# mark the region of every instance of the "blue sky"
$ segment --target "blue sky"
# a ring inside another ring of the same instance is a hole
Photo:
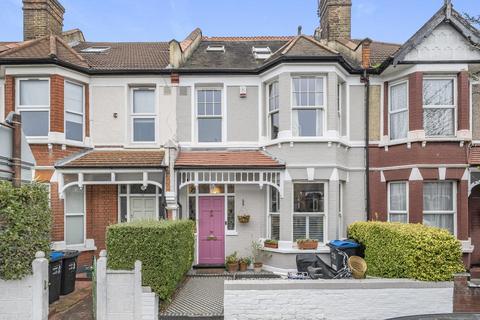
[[[60,0],[66,9],[64,30],[79,27],[89,41],[167,41],[173,38],[181,40],[197,26],[201,28],[204,35],[216,36],[237,35],[289,35],[296,34],[298,25],[302,25],[304,34],[312,34],[318,23],[316,12],[317,0]],[[367,36],[378,41],[404,42],[438,10],[445,0],[353,0],[352,15],[352,34],[354,38],[362,38]],[[22,0],[0,0],[0,41],[22,40]],[[460,12],[467,12],[473,15],[480,15],[480,0],[453,0],[454,7]]]

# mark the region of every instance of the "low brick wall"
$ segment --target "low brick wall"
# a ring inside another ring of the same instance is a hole
[[[371,320],[422,314],[452,313],[453,306],[453,282],[441,282],[437,283],[401,280],[368,279],[363,280],[265,280],[225,281],[224,306],[225,319],[233,320],[240,319],[304,319],[353,320],[360,319]]]
[[[480,284],[477,284],[470,281],[470,275],[467,273],[456,275],[454,279],[454,301],[453,308],[454,312],[480,312]]]

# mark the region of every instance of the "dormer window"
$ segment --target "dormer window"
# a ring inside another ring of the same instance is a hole
[[[269,47],[252,47],[252,52],[255,58],[255,59],[262,60],[268,59],[271,55],[272,53]]]
[[[81,50],[82,53],[103,53],[109,50],[111,48],[107,46],[92,46]]]
[[[209,45],[206,50],[208,52],[225,52],[225,46],[223,45]]]

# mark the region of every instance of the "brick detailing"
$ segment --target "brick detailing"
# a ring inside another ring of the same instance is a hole
[[[423,181],[409,181],[408,187],[409,189],[409,201],[408,205],[409,223],[423,223]]]
[[[364,69],[368,69],[371,65],[371,40],[366,40],[363,42],[362,49],[362,66]]]
[[[89,137],[90,135],[90,121],[89,116],[90,112],[89,97],[89,85],[87,84],[85,84],[85,98],[84,96],[85,102],[85,108],[84,112],[85,116],[85,137]]]
[[[454,285],[453,308],[453,312],[480,312],[480,287],[473,285],[470,281],[470,275],[466,273],[464,274],[458,274],[454,276]]]
[[[59,196],[58,187],[58,183],[51,183],[51,202],[52,218],[53,216],[52,223],[52,232],[51,230],[52,241],[64,241],[64,202]]]
[[[370,184],[369,188],[370,198],[370,220],[387,221],[388,217],[387,208],[387,183],[381,181],[381,175],[379,171],[371,171],[370,174]]]
[[[330,41],[334,41],[338,39],[351,39],[351,12],[352,0],[319,0],[318,13],[320,18],[321,38]]]
[[[30,40],[39,38],[50,34],[61,35],[63,27],[63,17],[65,10],[58,0],[23,0],[24,40]]]
[[[461,240],[468,240],[469,236],[469,223],[468,200],[468,181],[460,180],[457,184],[457,238]]]
[[[86,189],[86,233],[87,231],[86,237],[89,239],[94,239],[97,250],[96,254],[98,254],[101,250],[106,248],[105,238],[106,240],[106,229],[109,225],[118,223],[118,190],[116,185],[89,185],[85,187]]]
[[[14,77],[10,75],[6,75],[5,78],[5,88],[4,93],[5,97],[5,117],[11,112],[15,110],[15,79]]]
[[[52,75],[50,78],[50,132],[64,132],[64,78],[59,75]]]
[[[384,122],[383,130],[383,134],[384,136],[388,136],[389,129],[388,126],[389,120],[388,122],[389,114],[389,84],[390,83],[386,82],[384,84],[384,101],[383,124]]]
[[[463,71],[458,74],[458,78],[457,82],[458,86],[458,130],[469,130],[469,118],[470,90],[469,75],[467,71]]]
[[[383,167],[407,165],[422,164],[467,164],[467,146],[459,147],[459,144],[455,142],[428,142],[425,147],[422,147],[421,143],[412,143],[410,149],[404,144],[400,145],[390,146],[386,152],[384,148],[370,147],[370,167]]]
[[[170,76],[172,86],[173,84],[177,84],[178,86],[179,82],[179,74],[177,73],[171,73],[171,78]]]
[[[48,145],[42,144],[31,144],[30,147],[36,161],[36,166],[53,166],[57,161],[75,153],[82,151],[85,148],[67,146],[64,150],[61,145],[53,144],[51,150],[48,149]]]
[[[420,72],[416,72],[409,75],[409,131],[418,130],[423,130],[423,74]]]

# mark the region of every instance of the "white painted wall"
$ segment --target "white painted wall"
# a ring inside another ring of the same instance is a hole
[[[158,319],[158,314],[159,300],[157,295],[151,291],[150,287],[142,287],[142,265],[140,261],[135,261],[135,270],[107,270],[107,264],[106,251],[102,250],[96,266],[96,284],[97,296],[96,304],[97,320],[107,320],[111,319],[120,320],[151,320]]]
[[[6,281],[0,279],[0,319],[32,320],[47,320],[48,316],[48,262],[43,252],[37,252],[32,263],[32,275],[27,276],[20,280],[10,280]]]
[[[404,280],[386,280],[382,279],[350,280],[264,280],[225,281],[224,310],[226,320],[247,319],[297,319],[340,320],[372,320],[422,314],[452,313],[453,307],[453,283],[433,283]]]

